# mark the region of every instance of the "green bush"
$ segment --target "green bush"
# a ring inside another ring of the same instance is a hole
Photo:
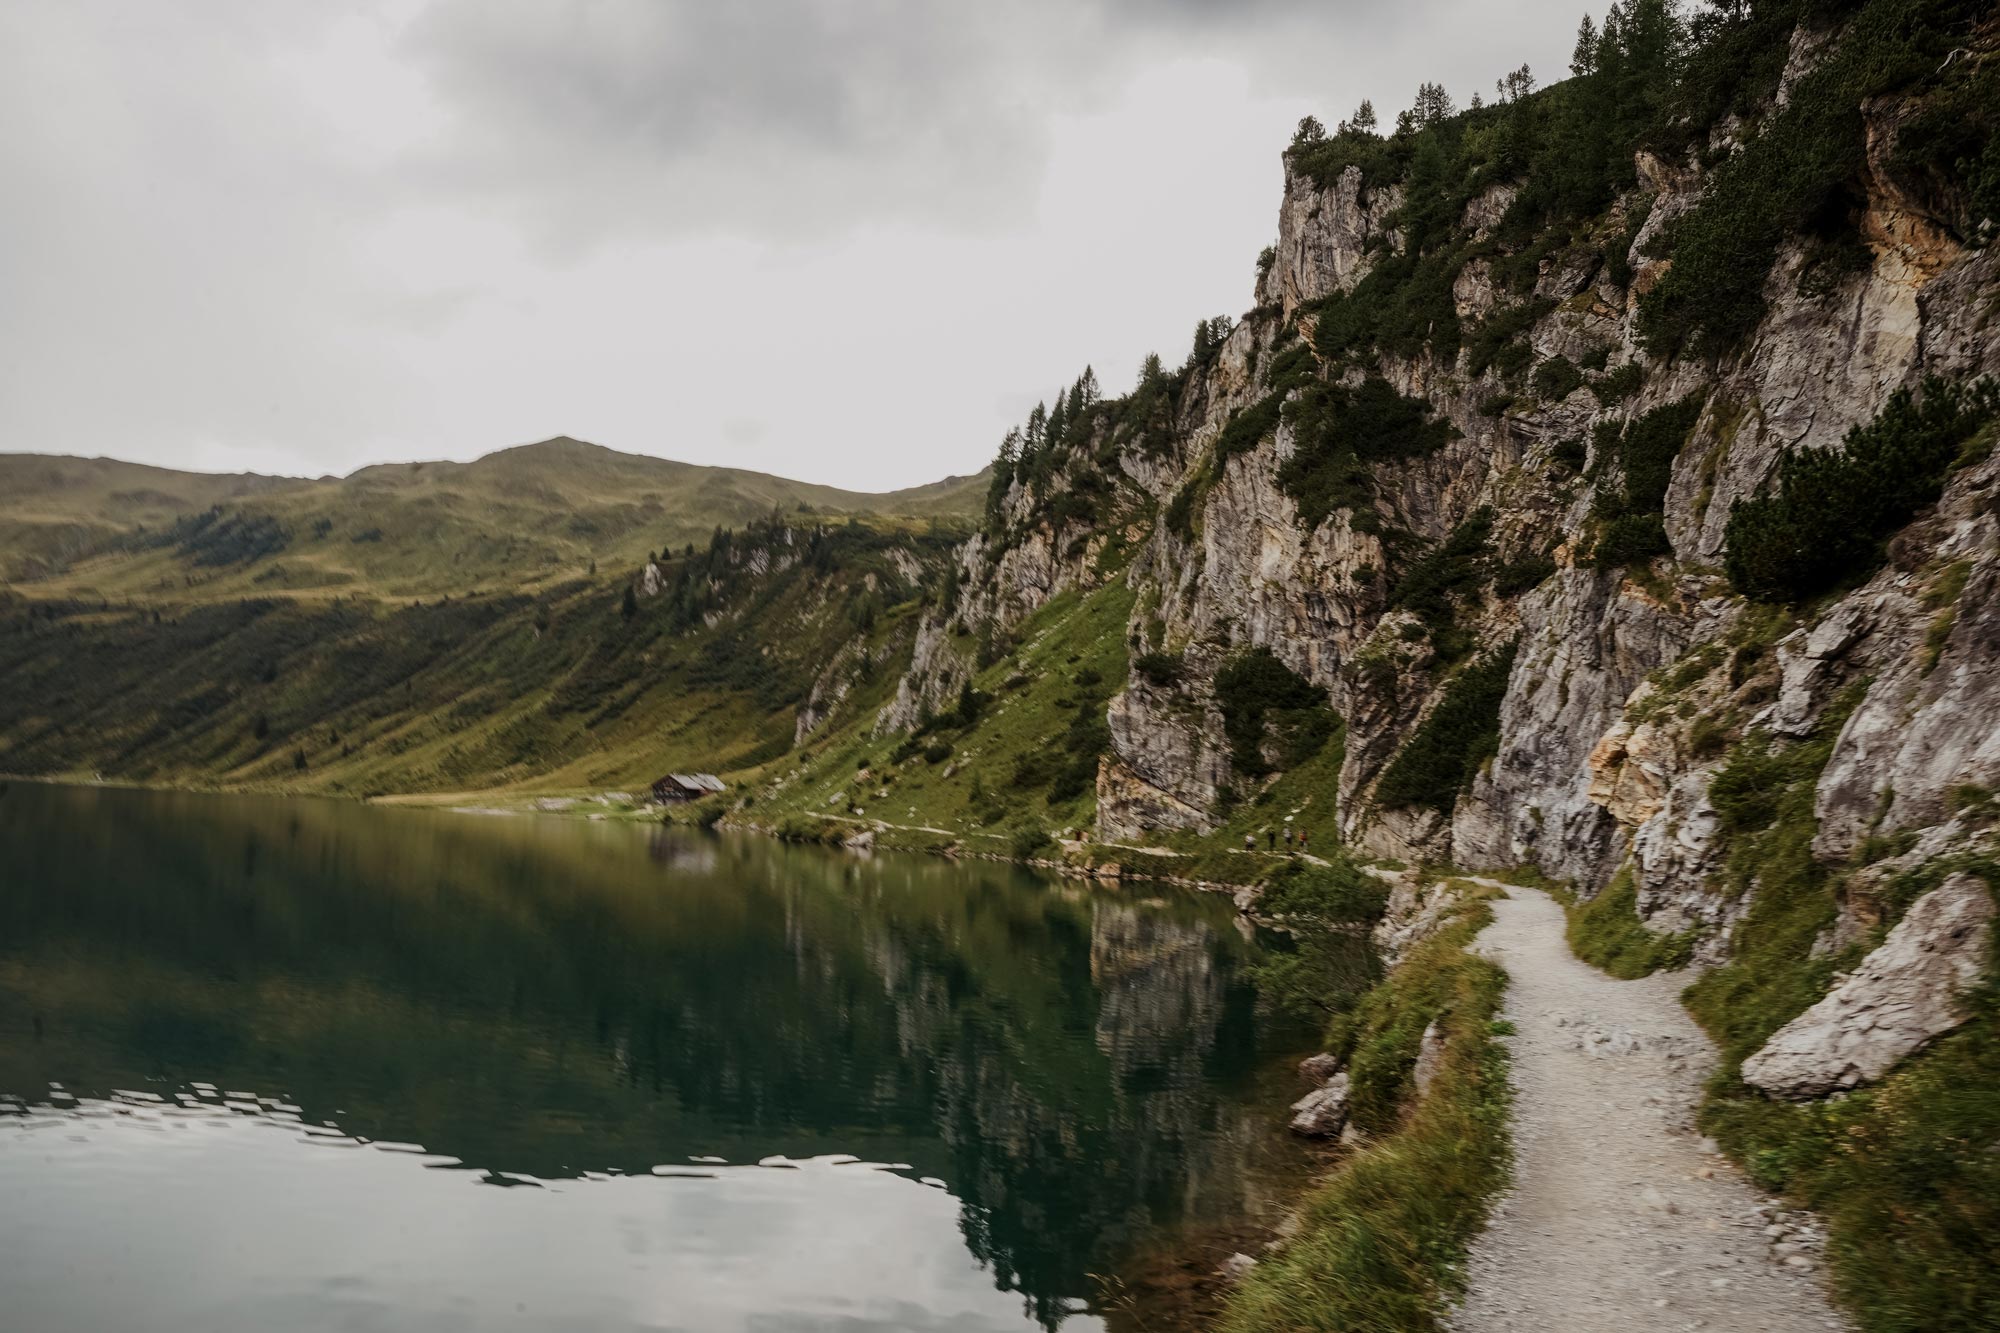
[[[1992,228],[2000,223],[2000,66],[1990,59],[1961,59],[1948,66],[1941,87],[1927,98],[1916,115],[1899,127],[1890,157],[1890,171],[1919,198],[1936,201],[1962,241],[1982,246],[1996,239]]]
[[[1454,529],[1445,540],[1414,562],[1391,590],[1387,606],[1409,610],[1418,616],[1429,633],[1436,657],[1446,663],[1459,660],[1474,647],[1473,638],[1456,624],[1457,600],[1474,594],[1487,576],[1492,509],[1483,507]]]
[[[1062,750],[1064,761],[1053,777],[1047,799],[1053,805],[1072,800],[1094,790],[1100,757],[1109,748],[1110,738],[1104,697],[1091,697],[1083,700],[1078,706],[1065,735]]]
[[[1159,651],[1150,651],[1139,656],[1133,665],[1138,674],[1155,687],[1166,688],[1176,685],[1182,680],[1184,672],[1184,660],[1181,655]]]
[[[1322,927],[1376,923],[1387,907],[1387,884],[1342,857],[1323,867],[1302,861],[1286,861],[1274,872],[1256,905],[1261,915]]]
[[[1777,817],[1785,783],[1792,775],[1792,765],[1784,754],[1773,752],[1768,735],[1748,737],[1711,781],[1708,798],[1718,813],[1720,826],[1727,833],[1761,832]]]
[[[1554,309],[1556,303],[1544,297],[1516,305],[1498,308],[1484,318],[1466,342],[1468,372],[1475,376],[1481,375],[1500,358],[1504,348],[1515,347],[1532,355],[1521,339],[1532,325]]]
[[[1331,738],[1336,721],[1323,691],[1286,667],[1268,648],[1260,646],[1238,655],[1218,671],[1213,686],[1231,748],[1231,763],[1239,773],[1255,777],[1272,771],[1273,765],[1264,757],[1263,748],[1269,729],[1278,731],[1281,768],[1292,768],[1312,757]]]
[[[1643,380],[1643,371],[1636,362],[1627,362],[1605,373],[1591,384],[1592,391],[1602,405],[1608,406],[1626,400],[1639,390]]]
[[[1699,390],[1618,427],[1600,422],[1597,467],[1603,470],[1615,464],[1618,476],[1601,478],[1592,511],[1602,524],[1591,562],[1601,569],[1640,563],[1671,551],[1664,524],[1664,505],[1672,474],[1672,465],[1701,416],[1705,394]]]
[[[1163,520],[1168,531],[1190,542],[1194,536],[1193,520],[1196,508],[1205,497],[1206,487],[1196,478],[1191,478],[1176,491],[1167,509]]]
[[[1581,371],[1565,357],[1558,355],[1538,364],[1531,379],[1531,386],[1537,397],[1549,402],[1561,402],[1585,382]]]
[[[1501,596],[1515,596],[1538,586],[1556,573],[1555,561],[1547,555],[1530,554],[1502,566],[1494,579],[1494,591]]]
[[[1279,424],[1284,395],[1279,392],[1272,392],[1233,415],[1216,438],[1215,455],[1219,461],[1249,451],[1275,432]]]
[[[1517,646],[1513,643],[1462,670],[1448,685],[1444,696],[1398,753],[1376,786],[1377,800],[1385,807],[1427,806],[1448,817],[1459,793],[1484,762],[1498,752],[1500,711]]]
[[[1038,858],[1052,846],[1053,840],[1047,830],[1039,826],[1029,826],[1016,831],[1009,840],[1010,853],[1017,859],[1024,860]]]
[[[1551,460],[1568,471],[1576,473],[1582,472],[1587,460],[1587,448],[1581,439],[1568,439],[1556,442],[1551,448],[1550,454]]]
[[[1343,385],[1313,385],[1284,409],[1294,433],[1296,451],[1279,468],[1277,483],[1296,503],[1301,523],[1309,530],[1317,527],[1339,508],[1359,509],[1371,504],[1370,464],[1416,457],[1438,450],[1457,436],[1455,428],[1446,420],[1432,417],[1427,402],[1403,397],[1383,378],[1373,375],[1354,388]]]
[[[1930,377],[1924,383],[1921,401],[1906,388],[1892,394],[1874,420],[1849,430],[1841,449],[1800,449],[1781,460],[1776,492],[1736,503],[1726,528],[1725,566],[1733,586],[1744,595],[1768,601],[1797,601],[1870,574],[1881,563],[1883,539],[1940,496],[1948,473],[1963,451],[2000,413],[2000,385],[1988,378],[1968,386]]]

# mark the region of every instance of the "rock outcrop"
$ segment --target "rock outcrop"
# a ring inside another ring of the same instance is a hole
[[[1963,996],[1977,984],[1988,962],[1995,903],[1990,886],[1974,875],[1959,873],[1917,900],[1880,946],[1824,998],[1775,1033],[1765,1045],[1742,1063],[1743,1080],[1776,1096],[1796,1099],[1813,1097],[1875,1081],[1912,1052],[1967,1020]]]
[[[1333,1076],[1325,1086],[1310,1093],[1292,1105],[1294,1113],[1289,1126],[1294,1132],[1311,1137],[1336,1137],[1346,1124],[1350,1091],[1350,1077],[1344,1071]]]

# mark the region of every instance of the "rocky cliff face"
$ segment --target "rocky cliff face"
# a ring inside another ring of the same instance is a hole
[[[1881,572],[1832,601],[1776,608],[1740,597],[1721,568],[1733,508],[1773,488],[1780,461],[1805,449],[1836,449],[1898,389],[2000,374],[2000,254],[1961,237],[1937,197],[1898,178],[1891,150],[1918,108],[1906,97],[1867,102],[1868,167],[1852,185],[1854,245],[1830,270],[1818,240],[1784,241],[1766,279],[1762,322],[1727,356],[1654,355],[1639,335],[1640,300],[1672,269],[1671,225],[1694,209],[1742,130],[1730,120],[1681,162],[1639,153],[1635,180],[1590,233],[1615,243],[1550,247],[1522,288],[1518,256],[1491,239],[1515,201],[1515,186],[1495,183],[1466,202],[1456,235],[1472,254],[1451,282],[1452,307],[1470,329],[1517,323],[1512,356],[1476,358],[1469,345],[1380,351],[1364,365],[1319,354],[1318,323],[1380,263],[1408,246],[1400,185],[1372,186],[1358,165],[1325,182],[1288,167],[1275,247],[1248,312],[1213,353],[1185,369],[1164,447],[1118,446],[1119,521],[1145,531],[1124,574],[1139,593],[1129,630],[1133,655],[1170,654],[1179,670],[1164,683],[1138,671],[1109,705],[1110,744],[1098,777],[1099,836],[1129,841],[1163,829],[1207,829],[1259,780],[1233,771],[1216,672],[1247,649],[1263,647],[1320,691],[1347,726],[1339,793],[1343,833],[1363,853],[1492,869],[1527,864],[1592,894],[1629,872],[1639,916],[1656,931],[1695,933],[1699,956],[1721,959],[1756,887],[1719,882],[1728,825],[1710,790],[1735,753],[1822,742],[1830,754],[1814,781],[1814,854],[1832,867],[1874,840],[1938,837],[1959,808],[2000,783],[2000,460],[1972,448],[1940,499],[1895,536]],[[961,552],[962,593],[924,623],[913,666],[881,725],[899,728],[947,701],[975,667],[945,631],[994,636],[1062,589],[1101,577],[1090,545],[1017,487],[1006,499],[1004,551],[983,537]],[[1286,468],[1303,447],[1293,409],[1320,384],[1357,389],[1376,377],[1451,429],[1439,446],[1370,462],[1365,500],[1305,519]],[[1472,666],[1512,648],[1495,743],[1447,804],[1384,800],[1378,787]],[[1685,407],[1657,506],[1665,553],[1614,563],[1591,555],[1604,534],[1603,491],[1640,466],[1617,451],[1644,423]],[[1448,594],[1453,650],[1409,584],[1416,564],[1473,521],[1488,522],[1482,579]],[[1824,33],[1794,39],[1778,98],[1786,98],[1830,47]],[[1227,438],[1233,423],[1280,393],[1288,408],[1250,448]]]

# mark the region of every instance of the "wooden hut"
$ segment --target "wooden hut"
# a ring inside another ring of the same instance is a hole
[[[694,774],[671,773],[656,780],[651,787],[653,799],[659,804],[675,804],[690,801],[725,790],[725,784],[713,774],[700,773]]]

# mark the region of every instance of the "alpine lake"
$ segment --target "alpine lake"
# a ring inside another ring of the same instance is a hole
[[[845,852],[649,824],[13,782],[0,789],[0,1324],[16,1333],[218,1330],[1081,1330],[1192,1327],[1214,1312],[1220,1262],[1266,1241],[1320,1158],[1283,1128],[1313,1030],[1260,1004],[1253,965],[1276,942],[1237,917],[1230,899],[1141,883],[1087,885],[992,862]]]

